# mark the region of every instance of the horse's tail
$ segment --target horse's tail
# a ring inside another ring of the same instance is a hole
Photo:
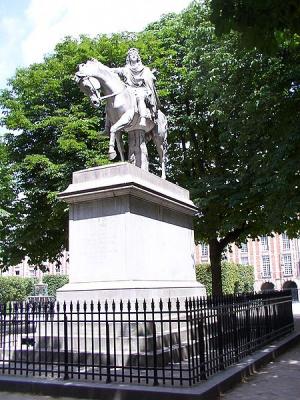
[[[157,122],[158,129],[158,133],[161,137],[162,141],[167,143],[168,129],[168,122],[166,116],[160,110],[158,113],[158,124]]]

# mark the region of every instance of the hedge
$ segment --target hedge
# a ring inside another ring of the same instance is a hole
[[[27,300],[28,296],[33,295],[34,289],[34,285],[37,281],[36,278],[27,278],[12,276],[0,276],[0,304],[5,304],[12,301],[23,301]],[[70,281],[67,275],[43,275],[43,283],[48,284],[48,295],[56,297],[56,290]]]
[[[48,286],[48,295],[56,297],[56,291],[63,286],[69,282],[69,277],[66,275],[44,275],[43,278],[43,283],[47,284]]]
[[[27,278],[12,276],[0,276],[0,304],[4,304],[11,301],[23,301],[27,299],[27,297],[33,293],[34,283],[34,278]]]
[[[250,265],[245,265],[224,261],[222,264],[222,279],[223,293],[226,294],[241,293],[250,292],[254,290],[254,267]],[[207,291],[207,295],[212,293],[212,286],[211,267],[209,263],[204,263],[196,266],[196,277],[198,281],[204,285]]]

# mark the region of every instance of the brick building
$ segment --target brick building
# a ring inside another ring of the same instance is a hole
[[[275,234],[272,236],[262,236],[257,240],[249,240],[239,248],[233,244],[230,252],[229,249],[225,255],[227,260],[237,263],[254,266],[255,278],[255,291],[289,288],[294,289],[293,293],[295,297],[298,295],[298,288],[300,288],[300,239],[289,239],[286,234]],[[205,262],[209,262],[209,249],[207,244],[198,244],[196,248],[195,256],[196,260],[196,264]]]
[[[43,276],[43,272],[33,266],[28,264],[28,259],[27,257],[19,264],[15,266],[10,267],[8,271],[2,273],[2,276],[10,276],[31,277],[35,277],[39,279]],[[63,256],[60,260],[60,265],[54,264],[56,263],[45,262],[44,265],[47,269],[47,273],[46,271],[45,274],[60,275],[68,275],[68,253],[65,251]]]

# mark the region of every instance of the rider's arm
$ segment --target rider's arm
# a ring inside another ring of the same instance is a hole
[[[123,76],[124,74],[124,68],[120,67],[121,68],[111,68],[112,71],[116,73],[120,76]]]

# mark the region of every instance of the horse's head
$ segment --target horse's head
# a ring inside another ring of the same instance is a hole
[[[80,90],[87,96],[89,97],[91,103],[94,108],[98,108],[100,105],[100,96],[99,92],[100,88],[100,84],[98,80],[97,79],[93,77],[85,76],[78,77],[77,73],[76,72],[74,79],[79,85]]]
[[[74,77],[75,82],[78,83],[80,89],[84,94],[88,96],[93,107],[98,108],[100,105],[100,83],[98,79],[93,76],[95,73],[94,69],[96,60],[90,60],[85,63],[78,66],[78,70],[75,74]]]

